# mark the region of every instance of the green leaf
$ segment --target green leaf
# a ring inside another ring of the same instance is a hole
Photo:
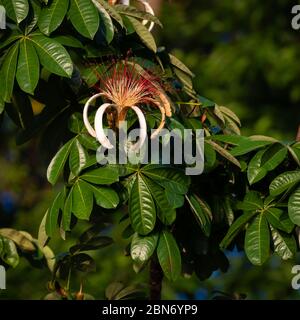
[[[300,167],[300,150],[296,148],[292,147],[291,148],[288,144],[286,147],[287,147],[289,153],[292,157],[299,167]]]
[[[46,220],[45,229],[46,233],[49,237],[53,237],[57,224],[59,212],[63,207],[64,201],[64,191],[62,191],[58,193],[53,202],[47,213]]]
[[[106,209],[112,209],[117,207],[119,203],[119,197],[118,195],[112,188],[99,186],[90,185],[90,187],[93,192],[97,205]]]
[[[238,135],[242,134],[241,133],[239,126],[237,125],[235,121],[234,121],[229,117],[227,115],[223,115],[225,123],[225,125],[224,132],[227,132],[232,133]],[[221,114],[223,114],[222,112]]]
[[[268,147],[266,151],[264,153],[262,159],[263,166],[266,170],[271,171],[275,169],[285,158],[287,154],[287,148],[284,146],[278,143],[277,143]]]
[[[103,33],[108,44],[113,40],[114,34],[114,26],[109,14],[108,13],[104,8],[105,7],[101,6],[97,0],[93,0],[94,5],[95,5],[99,12],[100,16],[100,26],[101,30]]]
[[[272,229],[271,231],[274,248],[274,252],[275,252],[284,260],[292,259],[295,255],[297,250],[297,247],[295,239],[293,235],[288,236],[288,235],[281,233],[277,230],[273,228]]]
[[[72,214],[72,204],[73,188],[71,188],[65,201],[63,209],[62,220],[61,224],[64,231],[70,231],[71,218]]]
[[[246,231],[245,242],[245,252],[248,258],[252,264],[257,265],[261,265],[267,260],[269,256],[270,246],[270,234],[268,225],[267,220],[264,214],[260,214],[256,217],[255,217],[249,226]]]
[[[151,14],[144,11],[140,11],[134,7],[132,6],[118,4],[113,7],[117,10],[117,12],[124,14],[124,15],[140,19],[151,21],[157,24],[162,27],[162,25],[158,18],[155,16]]]
[[[204,141],[204,151],[205,161],[205,165],[210,168],[211,167],[213,167],[216,161],[216,152],[211,145]]]
[[[15,243],[11,240],[4,237],[0,236],[0,258],[6,263],[14,268],[19,264],[19,257]]]
[[[132,24],[136,32],[140,38],[143,43],[151,50],[156,53],[157,51],[157,47],[154,39],[150,31],[140,22],[136,19],[132,17],[128,17],[129,20]]]
[[[115,19],[123,28],[123,23],[121,15],[110,5],[104,0],[96,0],[110,15],[113,19]]]
[[[257,215],[257,212],[253,211],[249,211],[244,213],[239,217],[238,217],[230,227],[225,236],[220,244],[221,249],[225,249],[232,241],[245,225],[253,216]]]
[[[176,217],[176,210],[173,209],[170,205],[166,197],[166,195],[163,188],[150,179],[146,177],[143,177],[143,178],[147,185],[152,195],[159,210],[158,211],[158,215],[163,224],[170,225],[175,221]]]
[[[129,200],[129,214],[131,221],[132,226],[135,231],[142,235],[146,235],[150,233],[154,228],[156,220],[156,214],[155,205],[151,193],[142,176],[138,174],[131,190]]]
[[[263,201],[259,192],[253,191],[249,191],[245,196],[243,202],[240,204],[239,204],[238,208],[241,209],[245,211],[257,211],[263,209],[264,206]]]
[[[165,276],[171,281],[175,281],[179,276],[181,272],[181,257],[179,249],[175,239],[171,233],[167,230],[163,230],[160,234],[157,249],[157,253],[158,259]]]
[[[99,144],[97,140],[93,137],[87,134],[83,133],[78,136],[78,138],[79,142],[86,148],[90,150],[96,151],[99,147]]]
[[[43,8],[40,15],[38,22],[39,29],[45,34],[48,35],[57,29],[61,24],[67,12],[69,4],[69,0],[53,0],[51,4],[51,5],[48,6]],[[70,1],[73,2],[72,0]]]
[[[70,131],[76,134],[81,133],[82,130],[84,126],[82,118],[82,114],[78,112],[77,112],[73,114],[72,114],[70,118],[69,117],[68,127]],[[78,137],[77,138],[78,140]]]
[[[82,35],[88,38],[93,39],[99,27],[99,15],[93,3],[89,0],[71,0],[71,3],[69,12],[69,16],[72,23],[75,29]]]
[[[206,136],[206,140],[214,140],[223,142],[227,144],[238,145],[245,143],[246,143],[250,140],[246,137],[237,135],[215,135],[207,137]]]
[[[72,144],[70,153],[69,162],[70,169],[74,176],[78,176],[78,175],[85,166],[88,160],[88,155],[86,151],[82,146],[78,140],[79,139],[75,139],[74,143]]]
[[[30,12],[28,18],[27,16],[27,20],[30,19],[26,24],[25,29],[25,35],[28,35],[34,28],[37,25],[39,17],[41,12],[41,8],[39,4],[34,0],[29,0],[32,8],[33,9],[28,12]]]
[[[134,261],[140,263],[144,263],[150,259],[154,252],[156,248],[158,240],[158,234],[156,233],[151,235],[145,236],[141,236],[137,233],[136,232],[133,236],[131,243],[131,256]]]
[[[141,172],[165,188],[175,193],[182,194],[186,194],[189,188],[190,182],[190,177],[185,175],[184,171],[177,169],[169,167],[165,167],[153,165],[147,165],[141,169]]]
[[[240,120],[234,112],[228,108],[223,106],[219,106],[220,110],[223,114],[227,116],[233,120],[240,126],[241,126],[241,124]]]
[[[89,184],[86,182],[81,180],[77,180],[73,187],[72,202],[72,211],[74,214],[78,219],[87,220],[89,219],[93,206],[93,193],[91,189]]]
[[[287,215],[287,214],[283,212],[283,210],[276,208],[269,208],[265,210],[266,213],[266,217],[268,221],[274,228],[279,229],[285,232],[289,233],[293,230],[294,226],[294,225]]]
[[[298,187],[292,194],[289,198],[288,203],[288,213],[290,218],[293,223],[299,226],[300,226],[300,187]]]
[[[39,70],[40,66],[38,57],[35,49],[31,42],[23,38],[20,42],[20,50],[18,60],[17,70],[16,74],[16,78],[21,89],[26,93],[33,94],[36,87],[38,83],[39,77]]]
[[[211,210],[207,204],[195,194],[191,194],[191,195],[186,196],[186,198],[196,219],[202,230],[205,236],[208,237],[210,236],[211,228],[212,213]]]
[[[206,140],[206,142],[212,146],[216,152],[217,152],[222,156],[240,168],[240,164],[239,162],[234,156],[221,146],[213,141],[209,140]]]
[[[68,53],[64,47],[58,42],[39,33],[35,33],[30,35],[29,39],[33,42],[39,57],[41,63],[48,71],[61,76],[70,78],[72,76],[73,68],[73,64],[71,59]]]
[[[53,39],[63,45],[63,46],[77,48],[83,48],[83,46],[81,42],[77,39],[76,38],[69,35],[68,36],[58,35],[60,36],[53,37]]]
[[[170,61],[172,65],[176,67],[186,73],[192,77],[194,77],[195,76],[187,66],[176,57],[174,55],[170,54],[169,55]]]
[[[182,207],[184,203],[184,195],[175,193],[171,190],[167,189],[165,189],[165,195],[168,202],[169,206],[174,209]]]
[[[71,150],[72,146],[74,142],[74,139],[72,139],[66,143],[57,153],[51,161],[48,167],[47,172],[47,178],[49,182],[53,185],[57,182],[58,178],[64,167]]]
[[[19,24],[22,21],[27,17],[29,10],[29,5],[27,0],[5,0],[5,8],[7,12],[8,17],[12,19],[14,21]]]
[[[255,150],[263,147],[272,143],[271,141],[256,141],[247,139],[231,150],[230,153],[233,156],[240,156],[248,153]]]
[[[271,195],[276,196],[282,193],[296,184],[300,182],[300,170],[295,170],[297,171],[289,171],[281,174],[274,179],[271,183],[269,187],[270,193]]]
[[[19,50],[19,43],[17,43],[11,47],[7,53],[4,59],[1,70],[0,71],[0,87],[2,87],[3,99],[6,102],[10,102],[13,90],[14,85],[18,54]]]
[[[182,83],[184,86],[185,87],[189,89],[189,90],[193,90],[193,86],[192,79],[190,75],[188,75],[180,69],[174,67],[174,72],[178,78]]]
[[[287,154],[287,149],[279,143],[275,143],[270,146],[265,150],[260,150],[251,160],[249,164],[247,173],[249,182],[251,185],[259,181],[270,171],[274,170],[285,158]]]
[[[266,168],[263,166],[262,165],[262,159],[263,155],[265,152],[265,150],[259,150],[251,160],[248,166],[247,173],[247,177],[250,184],[251,185],[257,182],[266,176],[267,172],[268,172]]]
[[[102,185],[111,184],[115,182],[119,181],[119,177],[117,169],[109,166],[105,166],[97,169],[92,170],[82,175],[80,178],[89,182]]]

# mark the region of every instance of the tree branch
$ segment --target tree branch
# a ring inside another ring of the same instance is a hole
[[[162,281],[163,279],[163,272],[161,268],[159,263],[156,258],[152,258],[150,264],[150,285],[149,283],[150,289],[150,300],[161,300]]]
[[[298,131],[296,137],[296,141],[300,141],[300,126],[299,124]]]

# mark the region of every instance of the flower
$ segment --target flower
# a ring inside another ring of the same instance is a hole
[[[113,107],[116,111],[116,117],[115,121],[118,126],[124,120],[129,109],[133,110],[137,114],[141,132],[139,141],[131,149],[138,150],[143,144],[147,136],[147,127],[145,118],[140,108],[141,106],[146,104],[159,108],[162,116],[160,125],[151,136],[152,140],[164,126],[166,116],[171,117],[171,105],[168,98],[156,79],[149,73],[145,71],[138,72],[137,67],[133,64],[126,61],[122,61],[113,65],[106,73],[104,77],[100,79],[100,92],[92,96],[86,103],[83,112],[84,123],[89,133],[94,137],[96,137],[101,144],[108,149],[114,148],[104,133],[103,124],[103,117],[105,112]],[[108,101],[100,106],[96,113],[94,122],[95,130],[91,125],[88,119],[88,111],[90,104],[94,102],[99,96]]]

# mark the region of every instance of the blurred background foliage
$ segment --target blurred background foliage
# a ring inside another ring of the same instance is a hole
[[[293,140],[300,122],[300,63],[300,32],[292,30],[290,23],[292,2],[287,0],[253,0],[249,1],[229,0],[219,1],[187,0],[153,1],[159,16],[164,25],[164,29],[155,31],[161,45],[168,47],[192,69],[197,76],[194,81],[197,91],[202,95],[234,110],[242,120],[242,134],[247,135],[258,134],[271,135],[282,140]],[[0,147],[2,156],[0,160],[0,227],[11,227],[29,232],[37,238],[38,226],[55,193],[46,182],[46,163],[42,159],[38,140],[17,148],[14,139],[16,128],[6,118],[2,118]],[[163,299],[210,299],[214,297],[233,298],[264,299],[277,299],[300,298],[299,292],[291,288],[291,268],[297,261],[281,262],[275,257],[262,267],[254,267],[239,252],[232,252],[229,257],[231,262],[230,270],[225,274],[216,271],[209,280],[201,281],[194,277],[188,279],[183,277],[173,284],[164,281]],[[120,224],[118,230],[111,231],[116,243],[93,254],[97,264],[97,272],[91,274],[85,279],[79,273],[70,287],[76,292],[83,281],[83,290],[99,299],[105,298],[105,289],[112,281],[120,281],[128,285],[147,283],[147,272],[135,275],[129,257],[120,254],[126,245],[119,235],[126,226]],[[0,290],[0,299],[42,299],[47,293],[47,279],[51,281],[51,274],[46,268],[34,270],[25,259],[21,259],[17,269],[10,269],[7,274],[7,290]],[[58,234],[50,243],[50,247],[56,252],[62,252],[76,240],[76,230],[72,237],[63,243]],[[80,232],[88,227],[82,223],[75,228]]]

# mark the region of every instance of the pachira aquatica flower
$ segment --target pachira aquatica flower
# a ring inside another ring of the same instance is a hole
[[[135,112],[138,118],[140,129],[140,136],[138,141],[132,146],[132,150],[138,150],[143,144],[147,136],[147,126],[143,110],[143,106],[148,105],[159,109],[161,113],[161,121],[158,127],[151,135],[151,139],[155,138],[164,126],[166,117],[171,117],[172,113],[170,101],[159,82],[155,77],[146,71],[140,72],[137,71],[134,64],[130,64],[124,60],[113,65],[100,79],[100,85],[98,88],[99,92],[90,97],[84,106],[83,115],[84,123],[90,135],[96,138],[105,148],[112,150],[113,146],[107,137],[104,130],[103,123],[103,117],[106,112],[114,117],[114,122],[118,128],[126,118],[127,113],[130,109]],[[93,127],[89,121],[88,116],[89,106],[101,97],[104,103],[100,106],[96,112]]]

